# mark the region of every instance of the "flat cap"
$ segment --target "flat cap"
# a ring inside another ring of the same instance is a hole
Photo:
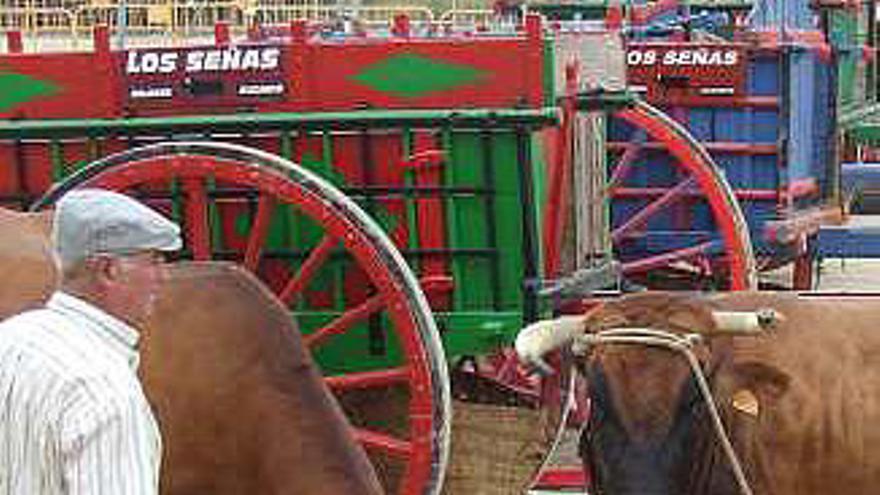
[[[71,266],[95,254],[114,254],[125,255],[147,250],[174,251],[181,248],[180,227],[149,207],[126,195],[101,189],[79,189],[67,193],[56,203],[52,233],[52,240],[63,267]]]

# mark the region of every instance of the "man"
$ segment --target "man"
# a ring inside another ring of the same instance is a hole
[[[0,323],[0,495],[145,495],[157,493],[161,452],[160,433],[136,375],[138,331],[151,312],[162,277],[161,253],[181,248],[180,229],[157,212],[124,195],[96,189],[68,192],[55,207],[52,237],[62,273],[61,286],[43,308],[23,313]]]

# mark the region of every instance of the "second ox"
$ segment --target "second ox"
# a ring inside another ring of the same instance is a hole
[[[581,372],[586,378],[592,413],[581,438],[581,453],[592,480],[591,493],[606,495],[723,495],[732,494],[813,495],[832,493],[863,494],[876,493],[880,474],[880,300],[866,297],[815,296],[775,293],[732,293],[712,296],[677,293],[642,293],[607,302],[586,314],[539,322],[521,332],[517,345],[522,359],[540,365],[543,354],[563,346],[572,346]]]

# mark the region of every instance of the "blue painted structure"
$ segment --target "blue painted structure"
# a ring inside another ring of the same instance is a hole
[[[795,245],[777,243],[767,228],[768,222],[784,222],[828,203],[832,198],[837,180],[834,145],[836,128],[836,70],[823,45],[810,40],[821,39],[817,19],[806,0],[760,1],[751,15],[750,33],[753,37],[740,37],[748,56],[743,95],[702,98],[698,95],[681,101],[648,100],[678,120],[705,146],[725,174],[735,192],[748,223],[756,254],[763,267],[769,268],[790,262],[800,253]],[[678,202],[651,218],[643,235],[618,246],[621,260],[644,258],[712,240],[714,254],[720,254],[723,249],[706,201],[695,198]],[[645,143],[635,162],[635,170],[622,185],[626,188],[670,188],[682,180],[672,156]],[[628,196],[612,198],[612,230],[657,198]],[[609,127],[609,142],[624,143],[644,141],[644,134],[614,120]],[[609,160],[610,175],[619,159],[619,154]],[[692,42],[676,40],[677,45],[685,47]]]
[[[880,258],[880,220],[875,216],[852,216],[845,225],[835,226],[823,226],[819,231],[815,245],[815,253],[818,258]]]
[[[880,258],[880,218],[876,215],[851,216],[844,225],[824,226],[820,228],[815,245],[816,255],[821,258]],[[854,213],[877,213],[880,208],[880,163],[860,163],[845,163],[841,165],[840,186],[846,200],[851,202]]]

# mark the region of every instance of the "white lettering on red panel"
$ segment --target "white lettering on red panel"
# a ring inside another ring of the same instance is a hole
[[[735,66],[739,61],[739,52],[734,50],[685,49],[679,50],[669,50],[661,52],[654,50],[632,50],[627,53],[627,64],[631,66],[647,66],[659,64],[666,66]]]
[[[279,69],[281,50],[276,47],[257,48],[197,49],[184,52],[166,51],[131,50],[127,53],[126,68],[126,74],[169,74],[182,70],[187,73],[238,71],[267,71]]]

